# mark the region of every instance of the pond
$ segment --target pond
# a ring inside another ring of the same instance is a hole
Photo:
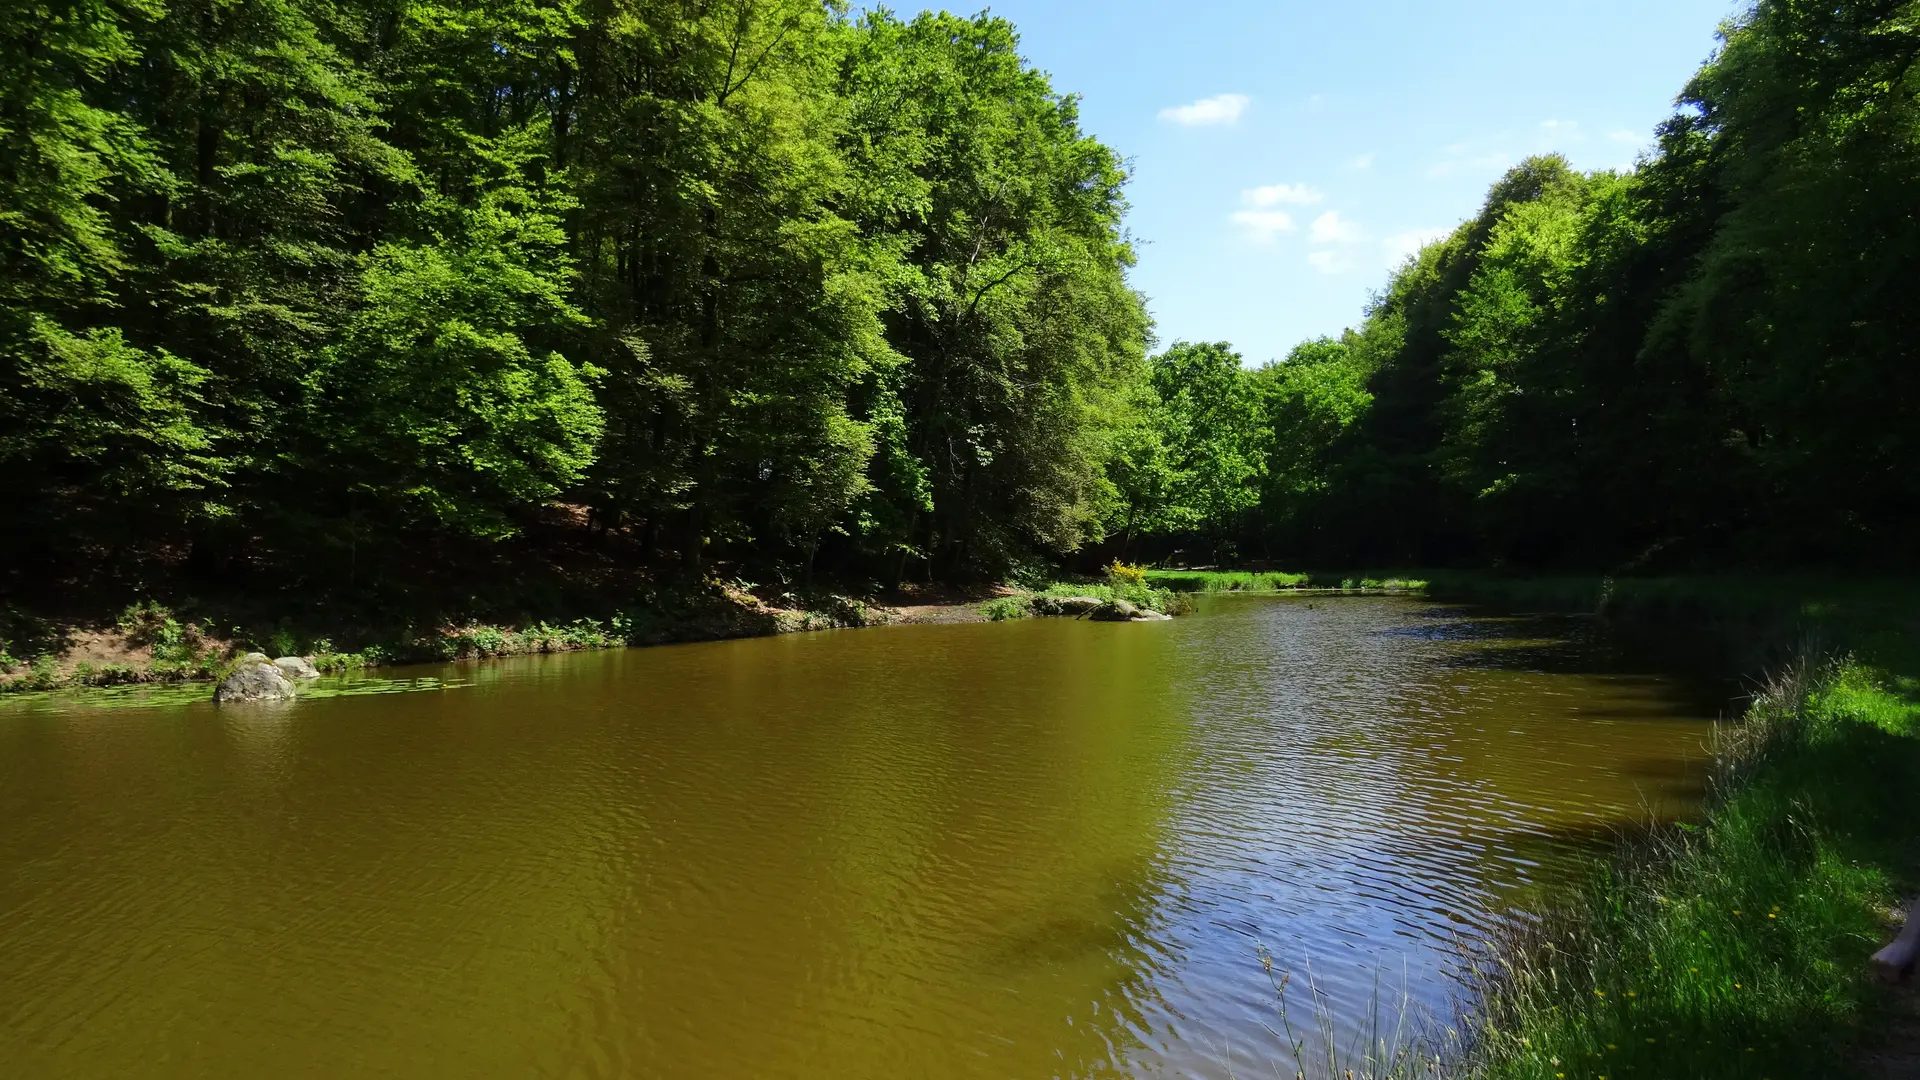
[[[401,670],[396,680],[338,681],[292,705],[231,707],[86,693],[0,703],[0,1063],[14,1076],[1035,1077],[1267,1075],[1286,1055],[1261,946],[1302,985],[1309,971],[1343,1025],[1405,995],[1443,1022],[1459,989],[1449,950],[1488,921],[1525,911],[1620,829],[1697,811],[1718,688],[1673,674],[1582,620],[1498,617],[1409,598],[1221,598],[1170,624],[1098,624],[1065,620],[889,628]]]

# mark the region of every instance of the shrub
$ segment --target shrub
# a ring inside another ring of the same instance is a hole
[[[1025,596],[1006,596],[994,599],[982,607],[982,614],[991,621],[1005,621],[1025,618],[1033,614],[1032,600]]]

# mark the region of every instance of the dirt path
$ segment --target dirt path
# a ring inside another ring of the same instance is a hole
[[[1897,989],[1895,1003],[1889,1011],[1881,1037],[1874,1045],[1863,1048],[1860,1064],[1862,1073],[1873,1080],[1920,1080],[1920,992],[1910,985]]]
[[[1920,1080],[1920,985],[1912,977],[1892,991],[1892,1000],[1881,1021],[1880,1036],[1861,1048],[1859,1063],[1862,1074],[1875,1080]],[[1920,898],[1908,903],[1908,919],[1920,911]]]

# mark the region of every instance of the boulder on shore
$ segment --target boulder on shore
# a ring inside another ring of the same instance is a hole
[[[1901,932],[1894,942],[1871,958],[1870,966],[1883,981],[1897,983],[1906,981],[1920,964],[1920,897],[1908,903],[1908,912]]]
[[[1171,618],[1161,613],[1139,607],[1125,600],[1117,599],[1101,605],[1090,614],[1089,618],[1095,621],[1110,622],[1138,622],[1163,621]]]
[[[275,659],[271,662],[287,679],[316,679],[320,677],[320,673],[310,660],[303,657],[288,656]]]
[[[288,700],[294,698],[294,684],[275,663],[261,653],[250,653],[240,659],[232,673],[220,683],[214,694],[215,703],[237,703],[263,701]]]
[[[1032,604],[1037,614],[1053,616],[1082,616],[1099,609],[1104,602],[1094,597],[1081,596],[1071,597],[1057,597],[1041,595],[1033,598]]]

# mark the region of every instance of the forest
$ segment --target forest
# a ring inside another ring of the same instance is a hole
[[[1493,186],[1480,213],[1400,267],[1349,331],[1254,369],[1226,343],[1158,343],[1130,270],[1124,161],[1080,126],[1075,100],[1021,58],[1015,27],[991,15],[902,17],[807,0],[37,0],[0,30],[0,583],[7,597],[157,580],[338,584],[442,573],[560,523],[610,541],[633,564],[694,575],[724,563],[793,579],[995,581],[1028,567],[1106,561],[1567,568],[1625,573],[1720,566],[1904,566],[1920,501],[1920,337],[1920,16],[1911,2],[1763,0],[1731,25],[1636,169],[1582,174],[1555,156],[1525,161]]]

